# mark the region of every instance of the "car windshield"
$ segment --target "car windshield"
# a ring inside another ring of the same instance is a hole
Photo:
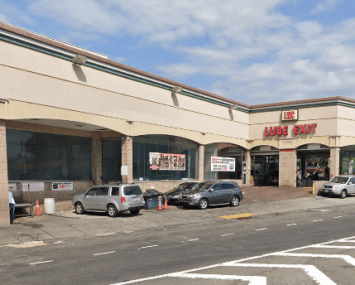
[[[208,191],[209,189],[213,184],[214,183],[205,183],[201,185],[198,189],[198,190],[203,191]]]
[[[347,182],[348,178],[349,177],[345,177],[337,176],[333,178],[330,182],[344,184]]]
[[[182,184],[181,184],[175,189],[178,190],[182,191],[187,189],[188,187],[189,189],[190,184],[186,183]]]

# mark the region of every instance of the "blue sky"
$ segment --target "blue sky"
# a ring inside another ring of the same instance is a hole
[[[195,87],[248,104],[256,104],[334,96],[343,96],[355,99],[355,0],[207,0],[132,0],[128,1],[116,0],[0,0],[0,20],[41,34],[108,55],[110,59]]]

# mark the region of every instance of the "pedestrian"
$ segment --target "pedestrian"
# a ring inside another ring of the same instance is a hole
[[[9,201],[10,217],[10,224],[13,224],[15,217],[15,208],[16,204],[11,191],[8,191],[9,195]]]
[[[297,181],[297,186],[301,186],[301,182],[302,176],[300,171],[297,171],[296,175]]]

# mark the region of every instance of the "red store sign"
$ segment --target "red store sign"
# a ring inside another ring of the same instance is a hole
[[[293,128],[293,134],[295,135],[302,134],[306,134],[315,133],[315,131],[317,124],[302,124],[298,125],[294,125]],[[265,136],[272,136],[279,135],[277,136],[284,135],[288,135],[288,126],[276,126],[274,127],[265,127]]]

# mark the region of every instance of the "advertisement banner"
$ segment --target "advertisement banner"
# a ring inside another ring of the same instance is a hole
[[[212,156],[211,159],[211,171],[212,171],[219,172],[217,171],[226,172],[235,172],[235,158],[221,157],[216,157]]]
[[[185,154],[175,154],[165,153],[149,152],[150,169],[155,170],[169,170],[184,171],[186,166],[185,167],[186,158]]]
[[[44,191],[45,189],[44,182],[23,182],[21,183],[22,191],[26,191],[35,192]]]
[[[56,191],[57,190],[69,191],[73,190],[73,182],[53,182],[52,185],[52,190]]]
[[[17,191],[17,187],[16,183],[10,183],[8,184],[9,190],[10,191]]]

